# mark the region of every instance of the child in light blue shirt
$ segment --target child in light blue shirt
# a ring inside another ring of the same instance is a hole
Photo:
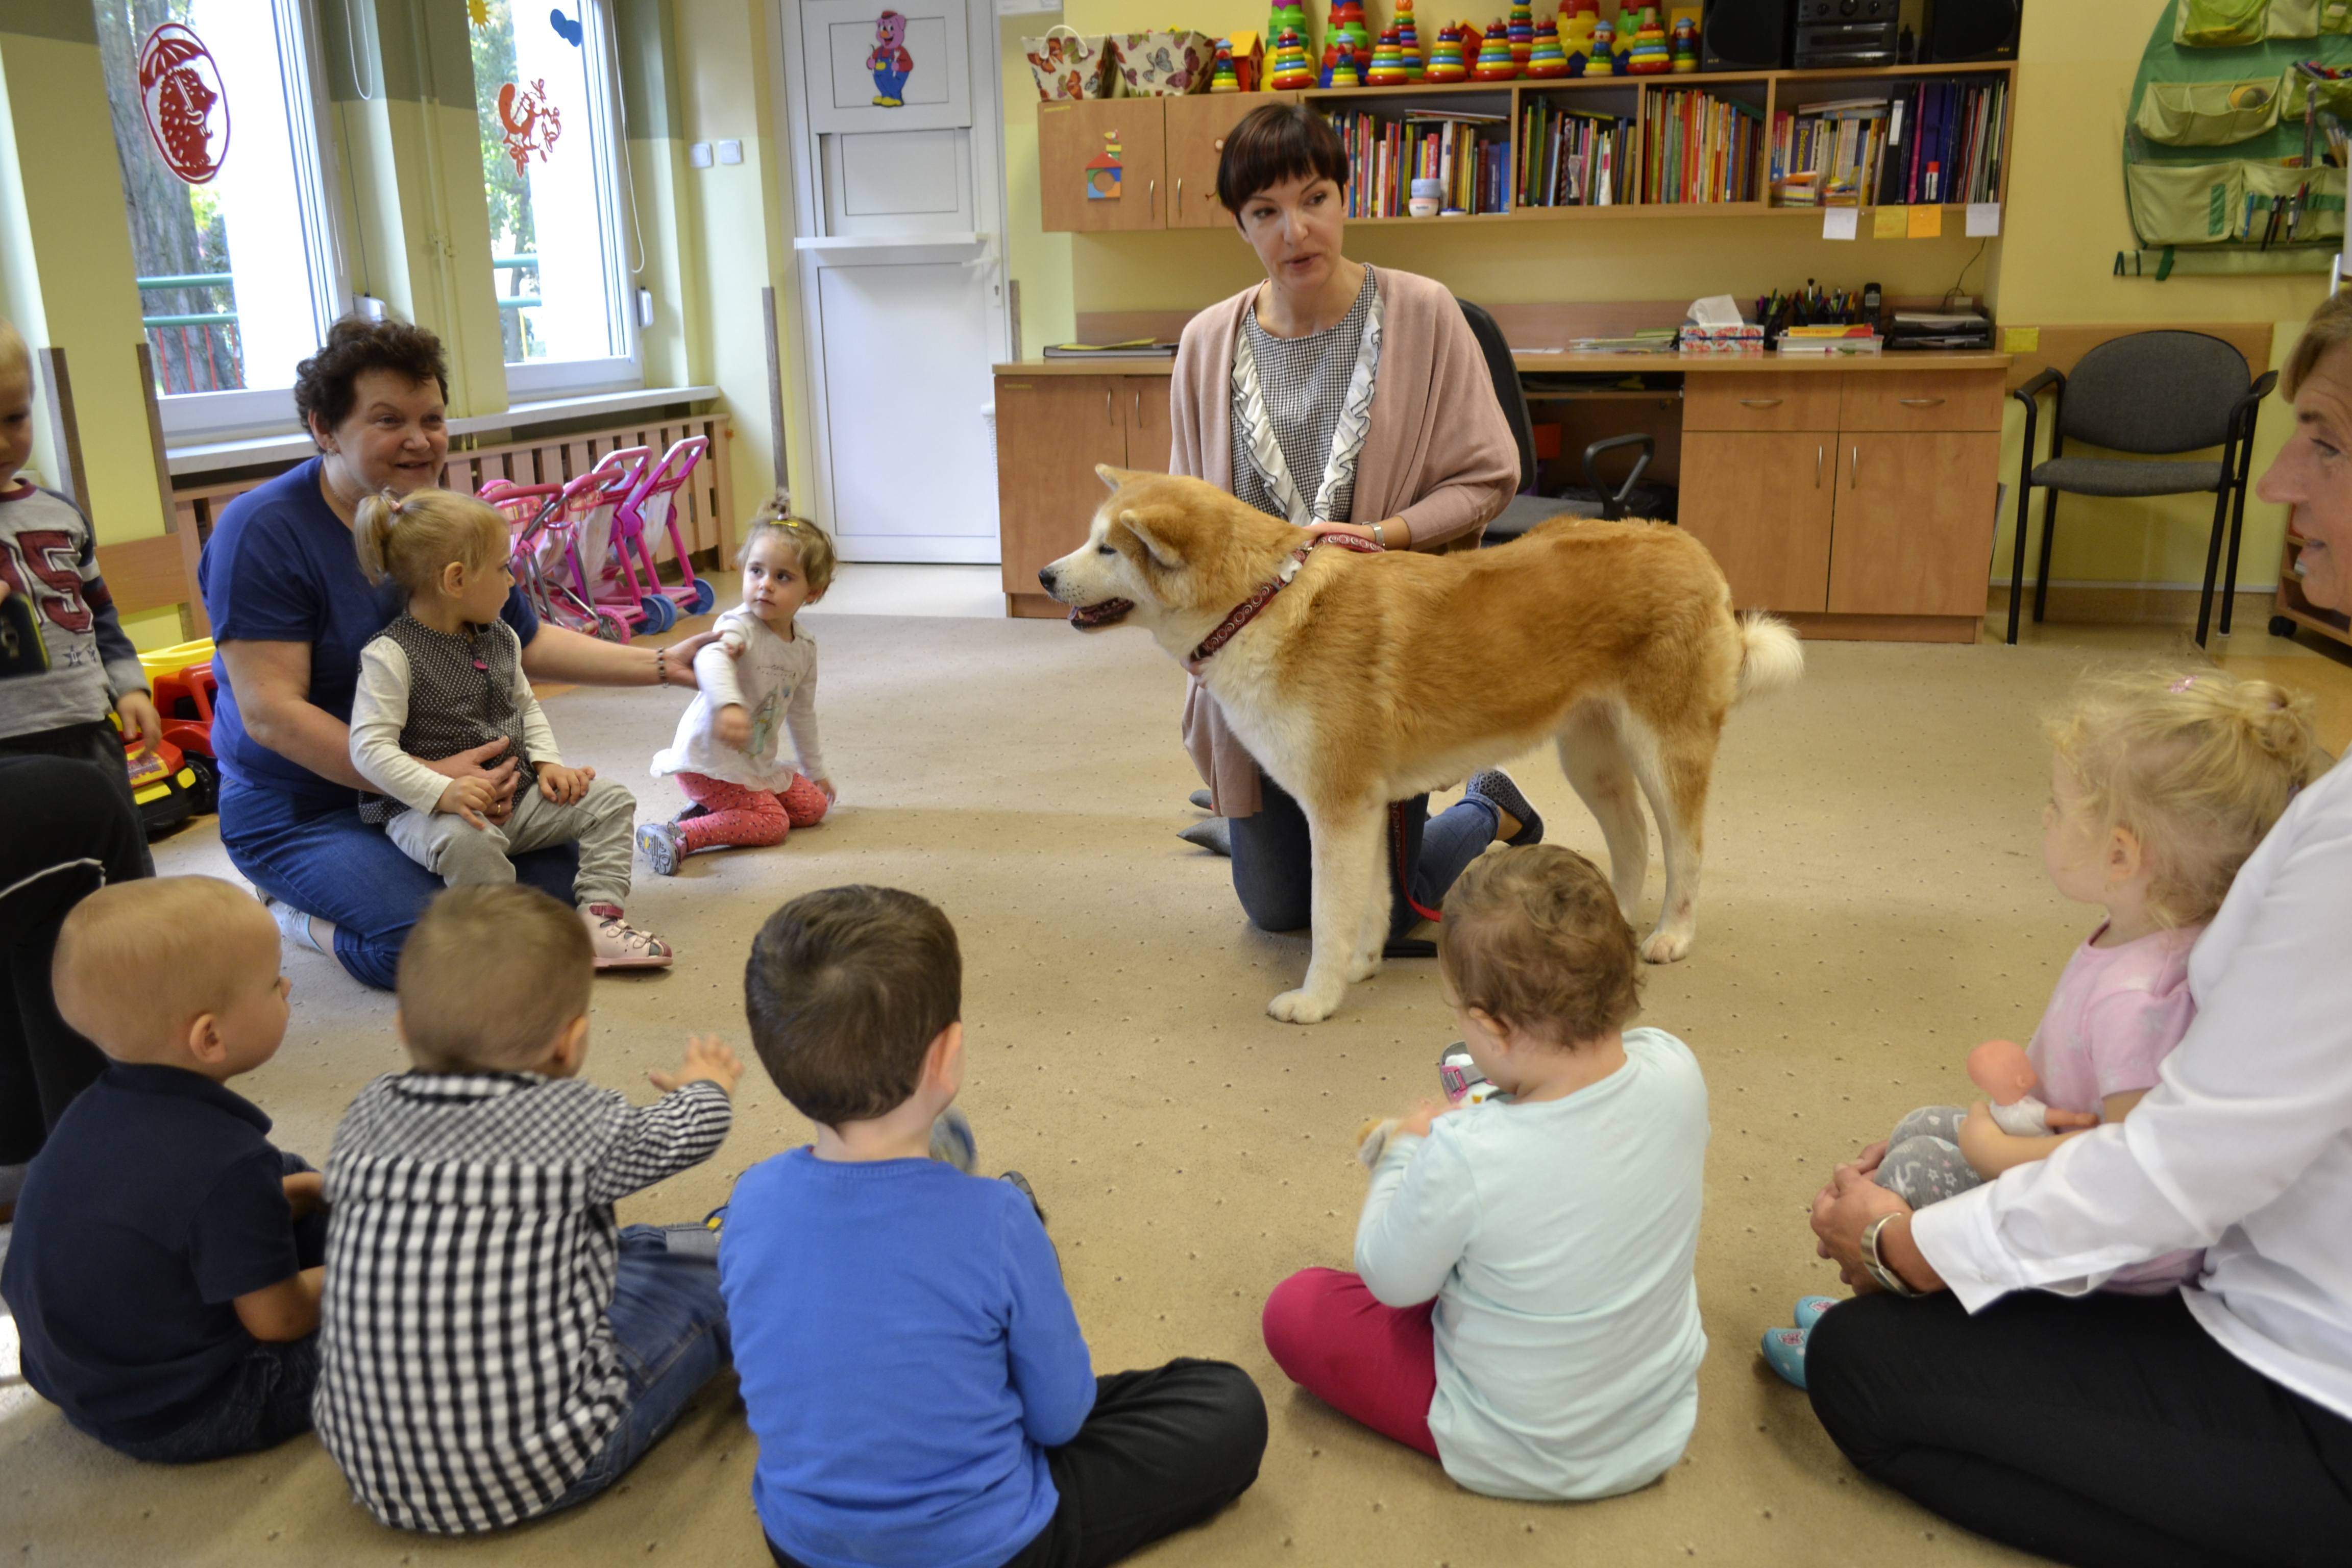
[[[1693,1273],[1708,1128],[1706,1084],[1688,1047],[1657,1028],[1624,1029],[1638,1003],[1637,943],[1603,875],[1586,859],[1557,846],[1528,846],[1475,860],[1446,896],[1439,945],[1442,975],[1469,1055],[1497,1093],[1475,1106],[1423,1106],[1383,1126],[1354,1249],[1355,1273],[1311,1268],[1277,1286],[1263,1314],[1267,1348],[1288,1376],[1344,1413],[1436,1458],[1464,1488],[1505,1498],[1583,1500],[1643,1487],[1678,1461],[1696,1419],[1696,1371],[1706,1351]]]

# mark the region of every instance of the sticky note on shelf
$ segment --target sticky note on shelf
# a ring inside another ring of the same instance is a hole
[[[2003,330],[2003,352],[2013,354],[2039,353],[2039,327],[2008,327]]]
[[[1972,203],[1967,205],[1965,234],[1969,237],[1998,237],[2000,232],[2000,205],[1996,202]]]
[[[1906,209],[1907,237],[1911,238],[1937,237],[1941,236],[1942,207],[1936,205],[1913,205]]]
[[[1902,238],[1906,231],[1906,214],[1908,209],[1898,205],[1875,208],[1874,215],[1873,233],[1875,239]]]
[[[1825,208],[1822,213],[1823,220],[1822,237],[1827,240],[1854,241],[1858,236],[1859,210],[1854,208]]]

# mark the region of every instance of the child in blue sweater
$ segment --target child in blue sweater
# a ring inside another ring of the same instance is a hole
[[[809,894],[775,911],[756,938],[746,973],[747,1008],[754,1047],[781,1091],[817,1125],[817,1140],[747,1170],[736,1186],[722,1233],[719,1268],[749,1422],[761,1445],[753,1497],[773,1558],[786,1568],[1064,1568],[1110,1563],[1215,1513],[1254,1483],[1268,1431],[1262,1396],[1240,1368],[1200,1360],[1097,1378],[1038,1211],[1018,1176],[982,1180],[929,1158],[934,1123],[961,1087],[961,960],[953,928],[938,908],[903,890],[848,886]]]

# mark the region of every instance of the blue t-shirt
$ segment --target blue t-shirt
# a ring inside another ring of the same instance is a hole
[[[364,645],[404,609],[405,594],[395,584],[371,585],[361,568],[351,531],[328,505],[320,488],[320,459],[312,458],[226,505],[202,552],[198,581],[215,640],[304,643],[312,648],[309,702],[348,724]],[[215,659],[219,688],[210,740],[224,776],[234,783],[279,791],[321,805],[352,805],[357,795],[351,787],[323,778],[259,743],[246,731],[225,659]],[[536,637],[539,617],[518,587],[500,614],[526,647]]]
[[[1045,1529],[1059,1502],[1043,1450],[1072,1440],[1091,1411],[1096,1391],[1090,1358],[1043,1226],[1028,1200],[1006,1182],[967,1176],[930,1160],[827,1163],[801,1147],[757,1164],[737,1182],[722,1234],[719,1267],[747,1416],[760,1445],[753,1500],[769,1538],[811,1568],[997,1568]]]
[[[256,1344],[234,1311],[234,1299],[288,1279],[299,1268],[294,1221],[283,1188],[284,1161],[267,1138],[270,1119],[241,1096],[194,1072],[159,1065],[114,1063],[68,1107],[26,1176],[0,1288],[18,1323],[26,1380],[86,1433],[131,1443],[163,1436],[186,1425],[215,1397]]]

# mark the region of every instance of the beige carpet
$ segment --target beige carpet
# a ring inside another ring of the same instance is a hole
[[[843,802],[835,818],[776,848],[695,858],[678,879],[643,880],[633,910],[686,955],[672,973],[600,982],[589,1073],[637,1095],[690,1031],[718,1031],[748,1053],[738,989],[747,938],[770,909],[798,891],[853,880],[903,885],[940,901],[962,933],[971,1059],[967,1100],[987,1166],[1027,1171],[1048,1213],[1098,1368],[1192,1353],[1235,1359],[1259,1380],[1274,1418],[1261,1481],[1229,1513],[1149,1555],[1155,1564],[1505,1564],[2016,1561],[1854,1475],[1820,1432],[1801,1395],[1761,1370],[1755,1344],[1799,1294],[1834,1285],[1803,1224],[1803,1205],[1830,1166],[1921,1102],[1961,1098],[1968,1046],[2031,1030],[2059,967],[2095,917],[2047,887],[2036,850],[2047,763],[2034,720],[2091,658],[2165,645],[2153,632],[2082,635],[2015,649],[1814,643],[1801,687],[1734,716],[1717,772],[1699,941],[1689,961],[1650,974],[1645,1020],[1684,1037],[1706,1068],[1715,1122],[1697,1279],[1711,1344],[1689,1458],[1660,1485],[1603,1504],[1530,1507],[1460,1492],[1433,1463],[1354,1426],[1286,1384],[1265,1356],[1255,1324],[1267,1289],[1299,1266],[1346,1263],[1362,1182],[1349,1143],[1358,1121],[1428,1091],[1449,1029],[1431,962],[1394,963],[1320,1027],[1283,1026],[1261,1009],[1303,971],[1305,941],[1249,931],[1232,899],[1225,864],[1177,842],[1193,778],[1174,737],[1181,676],[1137,629],[1078,637],[1058,623],[824,616],[822,719]],[[754,1447],[724,1378],[614,1495],[495,1540],[445,1543],[382,1531],[348,1501],[332,1462],[307,1438],[262,1456],[179,1470],[133,1465],[79,1436],[21,1385],[0,1390],[0,1553],[33,1563],[766,1563],[748,1496]],[[387,996],[363,992],[326,959],[293,955],[294,1024],[279,1058],[237,1086],[275,1116],[281,1143],[322,1163],[341,1109],[369,1076],[398,1067]],[[677,694],[572,690],[548,702],[569,754],[640,784],[644,812],[674,812],[683,802],[642,772],[684,704]],[[746,1165],[806,1138],[806,1127],[754,1070],[718,1158],[622,1205],[624,1221],[700,1215]],[[1547,761],[1519,770],[1555,837],[1599,856],[1599,834]],[[2242,632],[2238,642],[2352,714],[2345,667]],[[229,872],[209,820],[158,847],[163,870]]]

